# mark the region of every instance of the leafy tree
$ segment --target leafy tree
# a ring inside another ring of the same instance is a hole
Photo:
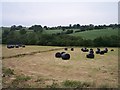
[[[46,26],[43,27],[45,28],[43,29],[48,30],[48,27]]]
[[[34,30],[34,32],[42,32],[43,30],[42,26],[40,25],[33,25],[35,26],[30,26],[32,27],[28,28]]]
[[[66,34],[70,34],[73,33],[73,30],[68,30],[67,29]]]
[[[15,31],[17,27],[15,26],[17,25],[13,25],[12,27],[11,25],[10,31]]]
[[[18,32],[21,34],[26,34],[27,31],[24,29],[22,29]]]
[[[16,27],[18,29],[16,30],[21,30],[23,28],[22,25],[20,25]]]

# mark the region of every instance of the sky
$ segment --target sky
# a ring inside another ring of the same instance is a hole
[[[103,24],[111,24],[118,23],[118,2],[9,2],[5,1],[7,2],[2,2],[2,5],[0,2],[0,7],[3,7],[0,10],[2,13],[2,21],[0,24],[1,26],[5,26],[18,25],[29,26],[37,24],[44,26],[58,26],[62,25],[63,26],[71,24],[79,24],[83,25],[87,24],[96,24],[94,25]]]

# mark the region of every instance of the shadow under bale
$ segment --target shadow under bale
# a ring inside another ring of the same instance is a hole
[[[70,54],[63,53],[61,56],[63,60],[69,60],[70,58]]]
[[[56,58],[61,58],[61,53],[59,52],[58,51],[55,55]]]
[[[94,54],[90,53],[91,54],[87,54],[86,57],[89,58],[94,58]]]

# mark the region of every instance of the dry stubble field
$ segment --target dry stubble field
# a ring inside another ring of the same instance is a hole
[[[96,55],[95,53],[95,57],[94,59],[90,59],[86,58],[86,54],[89,52],[81,52],[80,47],[75,47],[73,52],[69,48],[67,52],[66,50],[65,52],[69,53],[71,56],[70,60],[63,60],[60,58],[55,58],[55,53],[64,51],[63,49],[60,50],[46,51],[57,48],[63,48],[63,47],[40,46],[26,46],[25,48],[21,48],[7,49],[5,45],[3,45],[2,50],[2,56],[5,57],[11,56],[23,53],[29,53],[35,51],[45,51],[47,52],[34,53],[36,54],[22,56],[9,58],[5,58],[2,60],[3,74],[3,88],[5,87],[9,87],[13,88],[22,87],[27,88],[25,87],[34,88],[47,88],[45,87],[51,88],[62,87],[60,88],[73,87],[92,87],[103,88],[108,87],[117,88],[118,82],[118,48],[108,48],[109,50],[114,49],[114,51],[110,51],[104,55]],[[94,51],[97,49],[93,47]],[[103,49],[105,48],[100,48]]]

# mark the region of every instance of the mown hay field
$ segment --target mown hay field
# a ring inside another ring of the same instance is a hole
[[[62,47],[57,47],[37,46],[27,46],[23,49],[24,48],[12,49],[8,50],[5,46],[2,47],[3,51],[3,55],[14,55],[16,51],[16,54],[22,53],[29,52],[29,53],[33,51],[34,50],[47,50],[44,52],[36,53],[32,55],[26,55],[22,57],[20,55],[19,57],[5,58],[2,60],[3,74],[4,74],[3,79],[3,87],[9,87],[13,88],[18,87],[41,88],[47,88],[45,87],[52,88],[56,88],[58,87],[63,88],[70,87],[68,88],[75,87],[92,87],[103,88],[108,87],[117,88],[118,84],[118,48],[107,48],[109,49],[108,53],[107,53],[103,55],[96,55],[95,53],[95,57],[94,59],[90,59],[86,58],[86,54],[89,52],[82,52],[80,47],[75,47],[73,52],[69,48],[67,52],[63,49],[59,50],[47,51],[52,48],[64,48]],[[63,60],[60,58],[55,58],[55,53],[57,52],[61,52],[64,51],[70,54],[71,56],[70,60]],[[96,49],[97,48],[93,48],[95,52]],[[112,49],[114,49],[114,51],[109,51]],[[99,48],[103,50],[105,48]]]

